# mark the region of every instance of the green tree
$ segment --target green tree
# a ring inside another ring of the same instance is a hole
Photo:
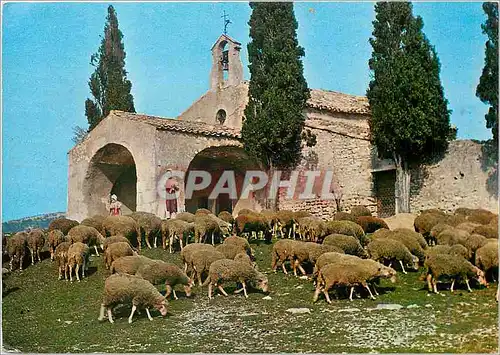
[[[242,128],[242,137],[245,150],[264,165],[270,174],[276,169],[285,170],[293,169],[301,161],[302,137],[309,146],[315,142],[314,136],[310,134],[302,135],[305,119],[304,110],[310,94],[303,73],[303,67],[301,59],[304,55],[304,49],[298,45],[296,32],[298,25],[294,15],[293,3],[276,3],[254,2],[249,4],[253,11],[249,22],[251,40],[248,45],[250,77],[249,90],[249,101],[244,112],[244,120]]]
[[[413,16],[411,2],[380,2],[375,5],[376,18],[373,23],[374,29],[370,40],[373,50],[369,65],[372,76],[367,93],[372,115],[369,121],[372,142],[376,147],[380,157],[393,159],[396,166],[396,180],[395,189],[397,213],[410,212],[410,169],[428,161],[438,154],[444,152],[448,145],[448,139],[453,135],[449,121],[449,112],[439,76],[440,66],[437,54],[422,31],[423,23],[422,18]]]
[[[91,76],[88,84],[93,98],[85,100],[85,112],[89,125],[89,131],[93,129],[102,119],[108,115],[111,110],[120,110],[130,112],[135,112],[135,109],[131,92],[131,83],[127,78],[127,73],[125,69],[125,55],[124,46],[122,41],[123,35],[119,29],[117,15],[112,5],[108,6],[108,13],[104,30],[104,35],[97,53],[91,55],[91,64],[95,69]]]
[[[498,148],[498,58],[498,3],[486,2],[483,5],[483,9],[487,16],[486,22],[481,25],[482,31],[488,38],[485,45],[485,62],[479,83],[476,89],[476,96],[484,103],[490,105],[488,112],[485,116],[486,122],[486,127],[492,129],[493,139]]]

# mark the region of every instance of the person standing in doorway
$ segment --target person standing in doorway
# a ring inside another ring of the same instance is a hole
[[[110,216],[114,216],[121,215],[121,202],[119,202],[116,195],[112,193],[111,198],[111,202],[109,206],[109,214]]]
[[[171,177],[165,182],[166,196],[166,209],[165,218],[175,218],[176,214],[178,210],[177,203],[177,192],[179,191],[179,187],[177,182],[175,178]],[[170,168],[167,172],[171,172]]]

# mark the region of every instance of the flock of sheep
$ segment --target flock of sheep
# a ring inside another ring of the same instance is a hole
[[[101,305],[99,320],[103,320],[107,311],[108,320],[113,323],[112,308],[121,303],[133,303],[129,323],[138,307],[145,308],[148,318],[152,320],[149,309],[154,307],[164,316],[167,312],[167,299],[172,295],[176,300],[175,285],[182,285],[188,298],[195,283],[202,287],[208,285],[208,296],[211,300],[214,287],[227,297],[223,284],[236,281],[239,289],[234,293],[242,292],[247,297],[248,286],[268,293],[268,277],[258,270],[249,240],[255,238],[273,242],[271,268],[275,273],[279,266],[288,275],[287,263],[296,277],[299,271],[307,278],[308,272],[315,285],[313,302],[323,293],[327,302],[331,303],[329,291],[349,291],[349,300],[353,299],[354,290],[367,291],[372,299],[378,294],[376,286],[381,278],[386,278],[395,283],[398,268],[405,274],[407,269],[418,270],[422,265],[426,271],[424,278],[430,292],[438,293],[437,281],[449,281],[451,293],[457,282],[464,282],[471,292],[469,280],[474,279],[478,284],[486,286],[498,276],[498,216],[486,210],[461,208],[450,214],[437,210],[424,210],[414,221],[414,230],[402,228],[391,230],[383,220],[373,216],[365,206],[354,206],[350,213],[338,212],[327,222],[306,212],[241,210],[235,218],[226,211],[216,216],[206,209],[200,209],[194,214],[186,212],[178,213],[176,218],[163,220],[151,213],[135,212],[127,216],[94,216],[79,222],[64,218],[53,220],[47,231],[34,229],[3,238],[3,250],[10,256],[10,272],[17,262],[21,271],[24,257],[29,249],[32,264],[39,260],[42,248],[47,247],[58,268],[58,278],[73,281],[73,272],[79,282],[85,276],[91,251],[99,255],[99,248],[104,252],[104,264],[111,274],[105,281],[103,301]],[[179,249],[184,268],[140,255],[144,243],[149,248],[158,246],[159,237],[163,248],[172,253]],[[162,295],[154,285],[165,284],[166,294]]]

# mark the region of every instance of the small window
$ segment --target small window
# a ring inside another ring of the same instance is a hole
[[[221,125],[224,124],[224,123],[226,119],[226,114],[225,110],[221,109],[217,112],[216,117],[216,119]]]

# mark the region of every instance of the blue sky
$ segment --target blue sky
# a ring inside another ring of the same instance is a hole
[[[93,70],[89,63],[91,54],[97,51],[103,31],[108,3],[3,3],[2,44],[2,145],[2,220],[56,211],[65,211],[67,203],[67,153],[72,147],[72,128],[76,125],[87,127],[83,103],[89,95],[87,80]],[[113,3],[118,15],[119,26],[124,35],[126,62],[137,112],[175,118],[208,89],[211,62],[210,48],[223,30],[222,11],[226,11],[232,21],[227,33],[244,44],[242,51],[246,79],[249,79],[246,45],[248,41],[248,22],[251,11],[247,3]],[[369,80],[368,60],[372,52],[368,40],[371,35],[374,16],[373,3],[316,3],[295,3],[299,42],[305,49],[304,68],[309,87],[334,90],[364,96]],[[452,114],[451,120],[458,128],[458,138],[488,139],[492,135],[485,127],[484,115],[488,108],[475,97],[475,91],[483,65],[485,37],[479,29],[485,18],[480,3],[414,3],[414,13],[423,17],[425,33],[436,48],[441,62],[441,78]]]

